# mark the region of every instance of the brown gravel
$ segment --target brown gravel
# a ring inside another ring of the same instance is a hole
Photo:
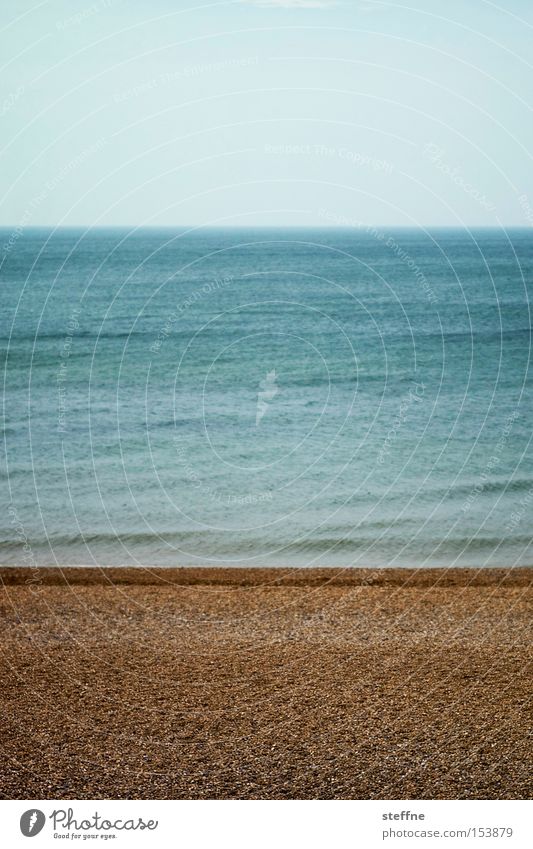
[[[168,570],[96,569],[43,570],[3,569],[1,603],[2,651],[0,795],[5,798],[524,798],[530,797],[528,753],[528,660],[531,632],[531,570],[267,570],[179,569]]]

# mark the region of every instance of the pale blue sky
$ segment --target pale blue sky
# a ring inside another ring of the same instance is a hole
[[[482,0],[413,0],[405,2],[302,0],[184,3],[167,0],[65,0],[36,3],[9,0],[3,4],[0,118],[2,129],[2,172],[0,225],[313,225],[358,222],[377,225],[525,225],[533,223],[533,55],[533,4],[528,0],[506,0],[505,7]]]

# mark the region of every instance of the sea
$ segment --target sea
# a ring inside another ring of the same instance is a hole
[[[2,509],[0,513],[0,564],[5,565],[249,566],[332,567],[512,566],[533,564],[531,297],[533,290],[533,230],[405,229],[327,226],[320,228],[37,229],[20,226],[0,231],[0,281],[3,394]]]

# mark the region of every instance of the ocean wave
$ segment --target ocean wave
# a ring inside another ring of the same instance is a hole
[[[226,532],[190,531],[155,534],[147,532],[114,534],[106,533],[97,533],[75,536],[58,534],[45,537],[21,539],[11,538],[0,540],[0,552],[17,552],[24,543],[36,551],[55,549],[76,552],[95,546],[114,547],[118,545],[130,549],[135,556],[135,550],[142,551],[146,546],[156,553],[166,547],[191,552],[196,556],[234,556],[274,551],[280,553],[324,553],[332,551],[347,551],[360,552],[375,546],[390,553],[405,545],[416,544],[417,550],[440,549],[450,551],[471,550],[493,550],[502,544],[502,537],[495,535],[450,535],[445,538],[427,535],[422,538],[416,533],[402,533],[397,526],[384,536],[362,533],[352,536],[315,536],[302,539],[288,539],[240,536],[239,532],[231,529]],[[527,546],[533,543],[531,534],[514,534],[512,540],[514,546]]]

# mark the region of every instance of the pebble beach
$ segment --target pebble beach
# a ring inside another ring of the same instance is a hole
[[[528,735],[530,724],[531,569],[383,570],[343,569],[29,569],[1,569],[2,759],[0,770],[1,798],[60,798],[421,799],[523,799],[531,795]]]

